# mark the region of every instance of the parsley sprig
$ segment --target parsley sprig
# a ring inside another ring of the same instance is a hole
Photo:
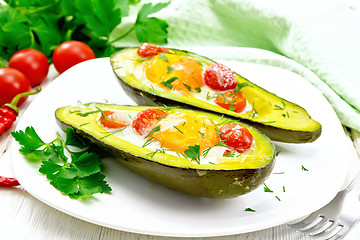
[[[52,51],[61,43],[68,40],[76,40],[81,41],[89,45],[94,51],[97,57],[103,57],[108,56],[117,49],[115,43],[129,34],[134,31],[139,42],[149,42],[157,44],[167,44],[168,29],[168,24],[164,20],[154,17],[148,17],[153,14],[168,6],[170,2],[157,4],[149,3],[143,4],[137,14],[136,20],[130,29],[126,32],[113,31],[121,24],[123,17],[129,16],[129,10],[131,5],[138,4],[139,1],[133,0],[124,1],[108,0],[78,0],[74,1],[68,0],[55,0],[51,1],[47,0],[20,0],[14,1],[6,0],[1,4],[0,19],[0,59],[9,60],[12,55],[20,49],[29,48],[34,48],[39,50],[45,54],[51,62]]]
[[[51,184],[58,190],[71,198],[86,198],[98,193],[106,193],[111,191],[110,187],[104,179],[105,175],[102,174],[101,161],[97,153],[86,147],[84,142],[75,132],[73,128],[68,128],[66,132],[66,140],[62,139],[59,133],[53,141],[46,143],[40,138],[33,127],[27,127],[24,131],[20,130],[12,133],[13,138],[21,145],[20,152],[24,155],[27,160],[35,162],[42,162],[38,172],[43,174],[49,179]],[[78,151],[70,149],[75,147]]]

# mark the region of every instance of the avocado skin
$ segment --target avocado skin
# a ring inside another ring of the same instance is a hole
[[[133,155],[123,150],[106,143],[100,139],[96,138],[90,134],[61,120],[58,113],[59,108],[55,113],[57,122],[61,129],[65,131],[69,127],[74,129],[76,133],[86,141],[90,145],[96,145],[112,156],[123,166],[142,176],[151,181],[170,189],[186,194],[198,197],[222,199],[228,199],[237,197],[246,194],[260,186],[270,175],[275,165],[276,160],[274,154],[271,161],[266,165],[260,168],[227,170],[219,169],[206,169],[184,168],[163,164],[141,157]]]
[[[323,128],[321,128],[314,132],[295,131],[287,129],[279,128],[256,122],[246,119],[241,119],[241,121],[250,125],[254,127],[264,134],[268,136],[271,140],[276,141],[290,143],[308,143],[313,142],[320,137]],[[217,112],[206,109],[199,108],[195,106],[184,103],[177,102],[170,99],[155,95],[149,93],[131,86],[124,81],[120,79],[120,84],[129,97],[138,105],[155,106],[172,106],[176,107],[179,106],[184,108],[191,109],[206,111],[217,114],[224,115]],[[229,115],[225,115],[228,117],[239,121],[239,118]]]

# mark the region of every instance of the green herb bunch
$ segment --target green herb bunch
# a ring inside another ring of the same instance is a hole
[[[157,44],[167,44],[167,29],[168,25],[165,21],[155,17],[148,16],[155,13],[168,6],[170,2],[154,4],[150,3],[144,4],[139,11],[135,22],[128,32],[124,33],[120,36],[112,36],[113,30],[120,24],[123,17],[129,16],[129,9],[131,5],[138,4],[139,1],[133,0],[5,0],[0,2],[0,60],[8,60],[16,51],[26,48],[34,48],[44,53],[50,60],[53,50],[61,43],[68,40],[76,40],[84,42],[92,48],[97,57],[101,57],[108,56],[117,49],[112,45],[117,41],[134,31],[139,42],[149,42]]]
[[[105,176],[102,172],[102,164],[99,155],[92,149],[88,147],[86,143],[78,136],[72,128],[67,129],[65,142],[58,133],[57,136],[53,141],[46,143],[40,138],[33,127],[28,127],[23,131],[12,132],[12,136],[21,146],[20,151],[28,161],[35,162],[42,162],[38,172],[43,174],[50,180],[50,184],[63,193],[71,198],[86,198],[98,193],[106,193],[112,190],[105,180]],[[69,148],[74,148],[74,150]]]

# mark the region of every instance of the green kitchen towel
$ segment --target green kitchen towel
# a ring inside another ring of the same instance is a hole
[[[172,47],[185,48],[205,46],[225,47],[229,50],[223,50],[223,57],[230,57],[234,60],[243,60],[243,56],[236,55],[237,48],[244,47],[259,48],[273,52],[291,59],[296,63],[302,65],[314,73],[310,78],[310,82],[321,91],[334,108],[342,124],[360,131],[360,5],[351,5],[349,1],[341,0],[305,0],[299,1],[289,0],[173,0],[170,5],[153,16],[166,20],[169,25],[169,32],[168,45]],[[120,47],[138,45],[134,33],[116,43]],[[125,19],[116,33],[126,32],[135,16],[130,16],[128,25]],[[289,59],[286,67],[290,69],[292,64]],[[267,64],[276,65],[276,63],[267,62]]]

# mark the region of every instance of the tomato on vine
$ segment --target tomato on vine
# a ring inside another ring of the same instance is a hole
[[[23,49],[18,51],[10,58],[9,63],[9,67],[17,69],[25,75],[31,83],[31,88],[40,85],[47,76],[49,69],[49,63],[47,57],[41,52],[35,49],[28,49]]]
[[[72,40],[65,42],[61,44],[54,50],[52,59],[54,65],[56,69],[60,74],[62,73],[71,67],[81,62],[95,58],[95,55],[93,51],[89,46],[84,43],[78,41]]]

